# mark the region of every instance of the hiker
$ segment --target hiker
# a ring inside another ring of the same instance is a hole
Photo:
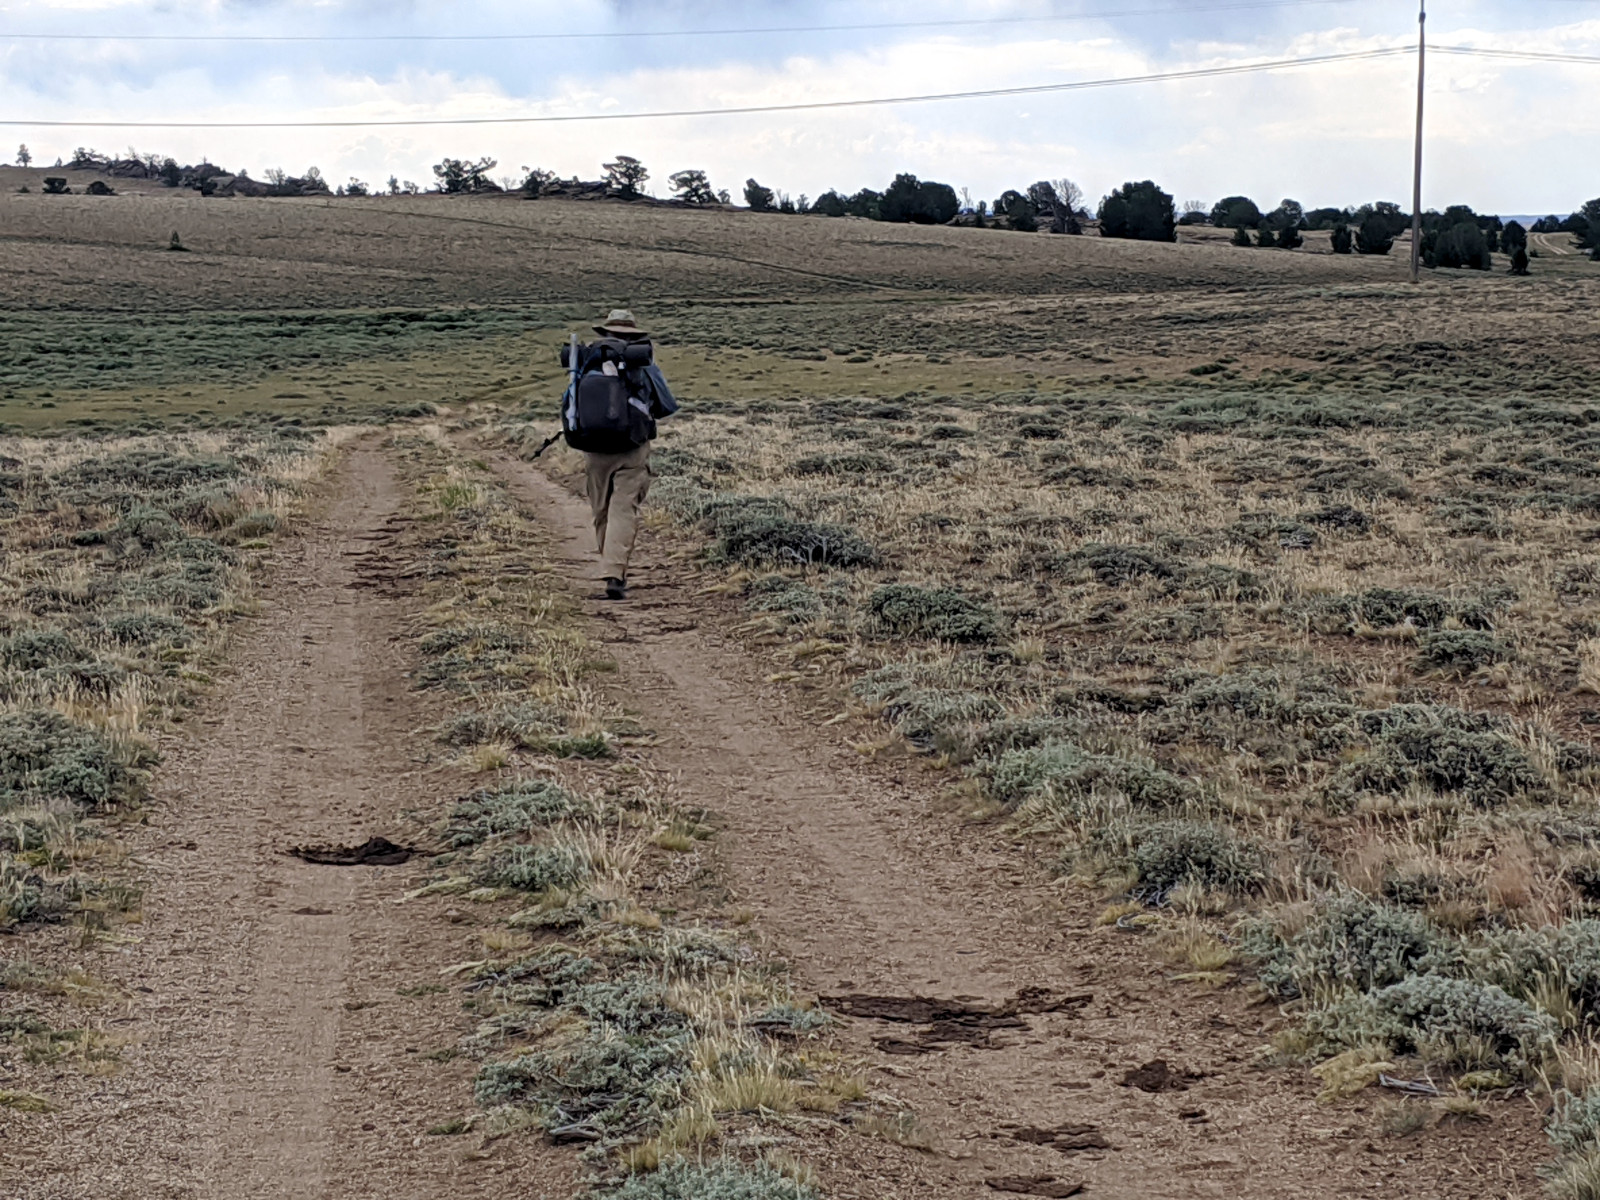
[[[654,359],[649,333],[639,327],[630,310],[614,309],[604,323],[593,327],[601,340],[587,345],[572,344],[563,348],[562,361],[571,374],[571,383],[563,403],[563,432],[569,445],[586,453],[586,489],[591,508],[607,599],[626,600],[628,564],[637,531],[639,513],[652,477],[648,461],[657,420],[675,413],[679,407]]]

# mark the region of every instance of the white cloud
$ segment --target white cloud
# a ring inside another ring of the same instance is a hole
[[[971,188],[977,198],[1048,175],[1079,178],[1092,200],[1124,179],[1154,177],[1181,199],[1243,192],[1269,204],[1288,194],[1314,204],[1408,197],[1414,72],[1406,58],[1257,75],[1009,98],[767,115],[570,124],[367,129],[169,130],[12,129],[44,161],[79,145],[140,147],[247,168],[320,166],[329,179],[430,178],[429,165],[444,155],[498,157],[502,174],[530,164],[591,178],[612,152],[634,153],[650,166],[660,188],[672,170],[698,165],[735,193],[748,175],[794,194],[883,185],[901,169]],[[1130,75],[1246,58],[1314,54],[1401,44],[1415,31],[1388,6],[1358,4],[1296,10],[1319,26],[1257,36],[1260,19],[1211,19],[1206,38],[1161,45],[1148,28],[1010,26],[974,31],[746,39],[667,39],[659,43],[378,44],[0,43],[0,110],[37,118],[269,120],[533,115],[804,102]],[[1524,65],[1437,55],[1430,64],[1427,204],[1466,202],[1485,210],[1569,209],[1597,190],[1591,156],[1572,152],[1600,132],[1600,66]],[[466,1],[446,10],[420,3],[386,15],[372,5],[213,3],[176,12],[141,0],[29,0],[4,10],[12,28],[236,29],[353,34],[401,29],[578,28],[619,19],[606,5],[529,8]],[[1600,52],[1600,20],[1540,25],[1518,19],[1552,6],[1518,4],[1453,28],[1434,18],[1433,41],[1505,48]],[[793,10],[733,10],[696,10],[700,24],[794,21]],[[859,6],[808,9],[804,21],[863,20]],[[970,8],[924,7],[919,16],[974,15]],[[980,12],[1025,11],[1000,0]]]

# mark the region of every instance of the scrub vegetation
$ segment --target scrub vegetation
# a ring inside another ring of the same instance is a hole
[[[250,610],[254,567],[294,513],[303,487],[318,471],[329,435],[290,424],[261,423],[201,434],[0,440],[0,794],[0,930],[70,919],[91,939],[138,915],[139,882],[123,867],[117,825],[135,815],[157,756],[156,735],[184,717],[210,678],[234,619]]]
[[[594,1196],[808,1200],[817,1194],[797,1162],[740,1153],[737,1147],[762,1143],[766,1126],[806,1135],[869,1108],[864,1078],[827,1045],[828,1016],[796,993],[784,969],[759,950],[740,921],[692,898],[713,882],[709,816],[681,800],[649,767],[650,730],[608,698],[604,655],[587,637],[562,583],[542,560],[543,534],[482,467],[471,463],[434,427],[395,439],[420,481],[416,505],[425,531],[418,550],[429,563],[424,627],[418,631],[419,686],[455,695],[460,708],[436,736],[485,782],[459,800],[438,828],[445,851],[432,859],[432,879],[413,895],[456,895],[499,914],[483,956],[451,970],[477,1026],[459,1048],[478,1063],[473,1093],[479,1110],[434,1132],[495,1138],[517,1130],[541,1131],[553,1142],[581,1147]]]
[[[1263,1061],[1316,1071],[1331,1102],[1390,1077],[1427,1076],[1446,1094],[1396,1115],[1554,1095],[1552,1192],[1595,1194],[1600,983],[1600,765],[1592,741],[1600,716],[1600,343],[1593,331],[1598,267],[1574,254],[1535,257],[1531,276],[1441,271],[1409,289],[1401,254],[1340,254],[1320,229],[1295,254],[1238,253],[1220,230],[1177,229],[1178,244],[751,214],[468,197],[260,201],[130,193],[111,197],[1,195],[15,268],[0,286],[0,539],[0,913],[16,926],[72,917],[94,934],[138,911],[113,838],[153,765],[149,733],[204,687],[263,546],[281,533],[327,439],[292,422],[455,419],[529,450],[552,429],[565,333],[624,299],[650,326],[685,412],[663,429],[649,511],[655,534],[687,549],[784,685],[838,698],[839,732],[873,755],[914,755],[938,773],[965,818],[1028,844],[1200,986],[1247,988],[1293,1015]],[[584,1147],[596,1188],[627,1197],[811,1196],[806,1170],[760,1153],[764,1129],[819,1129],[865,1102],[861,1079],[831,1055],[820,1017],[731,916],[687,916],[712,821],[648,770],[648,726],[607,698],[606,661],[540,564],[534,528],[440,430],[408,423],[399,433],[429,537],[417,681],[454,707],[431,735],[476,781],[440,820],[431,887],[503,914],[484,953],[459,967],[479,1107],[439,1135],[532,1129]],[[32,1047],[67,1046],[47,1025],[6,1034]]]
[[[956,317],[961,306],[884,309],[820,302],[787,309],[703,305],[662,315],[663,342],[721,343],[720,370],[687,383],[689,418],[662,443],[653,500],[703,549],[704,571],[748,610],[747,631],[800,687],[836,688],[893,735],[871,749],[929,756],[973,815],[1049,848],[1064,879],[1150,911],[1156,930],[1192,944],[1205,984],[1257,987],[1296,1017],[1272,1048],[1274,1062],[1318,1066],[1343,1083],[1414,1070],[1461,1090],[1588,1088],[1596,1028],[1587,976],[1600,973],[1592,860],[1600,861],[1593,726],[1600,721],[1600,586],[1594,583],[1596,398],[1585,350],[1540,365],[1522,360],[1522,331],[1489,344],[1465,331],[1497,303],[1485,290],[1458,324],[1440,317],[1436,340],[1384,345],[1373,321],[1405,300],[1381,287],[1278,292],[1220,356],[1178,372],[1163,360],[1223,315],[1198,297],[1152,309],[1109,298],[1124,326],[1060,297],[989,303],[994,323]],[[821,529],[866,551],[841,557],[732,553],[718,513]],[[801,382],[785,355],[864,361],[907,385],[897,394]],[[1147,367],[1085,378],[1083,355],[1127,362],[1137,346]],[[530,440],[548,419],[540,407],[503,423],[512,441]],[[748,375],[770,383],[764,395],[705,396]],[[1265,364],[1269,339],[1308,363]],[[1315,337],[1295,313],[1321,318]]]

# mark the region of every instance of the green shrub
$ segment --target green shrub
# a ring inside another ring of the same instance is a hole
[[[1326,632],[1347,631],[1357,625],[1385,628],[1408,624],[1420,629],[1436,629],[1452,618],[1471,629],[1482,630],[1489,628],[1495,615],[1511,598],[1499,594],[1476,597],[1457,597],[1417,589],[1373,588],[1359,594],[1331,597],[1322,602],[1321,610],[1335,619],[1332,623],[1314,621]]]
[[[1458,676],[1469,674],[1480,667],[1504,661],[1511,656],[1509,649],[1488,633],[1476,630],[1434,630],[1420,635],[1415,663],[1418,670],[1432,670]]]
[[[1585,918],[1536,929],[1508,929],[1490,932],[1466,952],[1472,975],[1496,984],[1512,994],[1531,1001],[1550,985],[1560,986],[1589,1017],[1600,1017],[1600,920]]]
[[[645,1133],[658,1123],[664,1110],[679,1099],[690,1069],[691,1047],[687,1033],[664,1039],[627,1036],[603,1030],[557,1047],[530,1052],[508,1061],[486,1063],[478,1073],[473,1092],[480,1105],[515,1104],[535,1109],[548,1130],[583,1123],[609,1139]]]
[[[822,615],[824,608],[821,596],[811,587],[789,576],[773,574],[755,580],[748,586],[746,606],[750,611],[779,613],[790,623],[799,624]]]
[[[1260,598],[1264,593],[1259,577],[1252,573],[1221,564],[1207,563],[1186,571],[1181,584],[1185,590],[1198,592],[1217,600],[1248,600]]]
[[[187,644],[191,636],[187,626],[179,618],[157,612],[131,612],[110,615],[104,619],[103,627],[108,635],[120,645],[143,647],[162,645],[181,646]]]
[[[549,706],[535,702],[523,702],[490,709],[458,713],[440,727],[439,738],[445,744],[458,747],[471,746],[497,740],[509,741],[522,748],[542,748],[564,731],[566,720],[563,714]]]
[[[24,864],[5,855],[0,855],[0,929],[7,929],[40,916],[46,908],[46,896],[43,878]]]
[[[132,606],[165,607],[184,612],[199,613],[216,607],[227,593],[227,574],[225,565],[219,562],[188,561],[173,563],[160,563],[144,573],[126,578],[119,588],[121,600]]]
[[[1180,883],[1191,882],[1222,890],[1241,893],[1257,891],[1268,880],[1268,857],[1260,844],[1214,822],[1182,819],[1144,822],[1118,822],[1096,829],[1087,846],[1092,852],[1109,856],[1132,867],[1141,890],[1163,894]]]
[[[1009,751],[1039,746],[1052,741],[1066,741],[1082,732],[1082,725],[1077,722],[1069,722],[1057,716],[1005,716],[975,728],[968,739],[965,748],[970,754],[992,758]]]
[[[1559,1091],[1554,1098],[1554,1104],[1546,1129],[1550,1141],[1562,1152],[1568,1154],[1581,1153],[1600,1145],[1600,1087],[1589,1089],[1580,1096],[1567,1091]]]
[[[1005,708],[993,697],[979,693],[933,689],[913,689],[900,694],[886,705],[884,713],[896,732],[922,748],[952,749],[958,740],[958,730],[975,722],[1000,717]]]
[[[1365,255],[1387,255],[1393,247],[1394,237],[1387,222],[1380,214],[1374,213],[1367,216],[1357,230],[1355,242],[1358,253]]]
[[[633,1176],[615,1189],[601,1193],[605,1200],[819,1200],[816,1189],[791,1178],[766,1162],[747,1165],[731,1160],[695,1164],[678,1159],[651,1173]]]
[[[923,638],[962,643],[989,643],[999,635],[1002,623],[999,616],[986,606],[951,588],[926,588],[904,584],[891,584],[880,587],[871,594],[866,607],[879,629],[894,636],[908,638]]]
[[[0,665],[19,670],[38,670],[58,665],[78,662],[87,657],[86,652],[65,633],[58,630],[25,630],[0,640]]]
[[[1364,756],[1340,769],[1329,782],[1329,797],[1339,803],[1362,791],[1394,795],[1419,785],[1438,793],[1455,793],[1484,809],[1524,796],[1539,797],[1549,793],[1548,783],[1520,744],[1496,727],[1494,718],[1437,705],[1399,705],[1363,714],[1357,723],[1373,742]]]
[[[591,875],[590,864],[584,856],[572,848],[523,845],[507,847],[496,853],[475,871],[474,880],[482,886],[501,887],[530,892],[540,892],[552,888],[571,888],[586,881]]]
[[[1600,1200],[1600,1147],[1591,1147],[1582,1151],[1565,1156],[1541,1172],[1545,1177],[1545,1191],[1550,1200]],[[1513,256],[1513,262],[1520,260],[1525,275],[1528,256],[1527,248],[1519,246]]]
[[[222,455],[182,455],[151,448],[135,448],[98,458],[88,459],[51,477],[49,482],[75,503],[113,502],[130,498],[147,503],[152,496],[168,496],[218,481],[238,478],[245,469],[241,461]]]
[[[1267,920],[1255,920],[1245,929],[1244,951],[1257,961],[1262,985],[1284,998],[1311,994],[1328,989],[1364,991],[1393,984],[1418,971],[1448,965],[1457,959],[1452,944],[1427,918],[1416,912],[1374,901],[1352,891],[1328,898],[1305,924],[1285,937]]]
[[[820,454],[800,458],[793,462],[789,469],[791,474],[802,477],[823,475],[834,476],[855,476],[875,480],[892,472],[893,465],[885,455],[871,452]]]
[[[618,1033],[635,1038],[648,1035],[657,1038],[674,1038],[688,1029],[688,1017],[669,1004],[664,985],[655,979],[634,974],[617,980],[584,982],[574,986],[562,997],[562,1007],[587,1017],[592,1028],[603,1028],[609,1033]]]
[[[444,839],[453,847],[477,845],[495,836],[528,832],[538,828],[592,815],[594,807],[587,801],[550,780],[528,779],[497,790],[482,790],[458,802],[452,811]]]
[[[1304,515],[1308,522],[1343,532],[1358,534],[1365,533],[1371,528],[1372,520],[1368,515],[1346,504],[1332,504]]]
[[[1004,752],[987,767],[989,793],[998,801],[1011,808],[1038,795],[1069,803],[1097,791],[1109,791],[1125,797],[1130,803],[1151,808],[1173,808],[1198,797],[1196,785],[1160,768],[1148,760],[1089,753],[1071,742],[1051,741],[1041,745]]]
[[[22,804],[60,798],[84,808],[105,807],[122,799],[133,780],[125,764],[119,761],[110,742],[98,731],[78,725],[56,711],[38,708],[0,714],[0,812]]]
[[[1310,549],[1317,541],[1317,532],[1300,521],[1270,512],[1252,512],[1243,514],[1227,531],[1230,540],[1257,550],[1290,549]]]
[[[716,556],[722,560],[754,565],[776,563],[847,567],[866,566],[876,561],[877,553],[859,535],[843,527],[801,520],[759,510],[743,515],[728,513],[716,523]]]
[[[1378,1041],[1401,1053],[1416,1053],[1431,1061],[1469,1070],[1506,1066],[1521,1072],[1540,1063],[1554,1046],[1560,1031],[1555,1019],[1493,985],[1436,974],[1413,975],[1381,989],[1349,997],[1310,1015],[1308,1026],[1334,1044],[1355,1045]]]
[[[561,944],[544,948],[506,967],[497,974],[492,994],[497,1003],[545,1009],[560,1007],[571,990],[603,973],[603,968],[594,960]]]
[[[112,533],[112,538],[126,550],[137,548],[146,552],[159,550],[184,539],[187,535],[181,524],[166,510],[140,504],[129,510]]]
[[[1137,546],[1091,543],[1065,556],[1065,561],[1088,569],[1100,583],[1110,586],[1118,586],[1145,577],[1160,579],[1172,579],[1185,569],[1182,565],[1168,561],[1142,547]]]

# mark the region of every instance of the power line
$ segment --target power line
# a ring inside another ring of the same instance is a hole
[[[714,108],[525,116],[306,120],[302,121],[48,120],[0,119],[0,127],[137,129],[276,129],[518,125],[727,116],[875,107],[945,101],[998,98],[1069,92],[1107,87],[1221,77],[1344,62],[1367,61],[1412,54],[1417,48],[1416,44],[1345,53],[1050,84],[926,94]],[[1434,53],[1510,61],[1600,64],[1600,56],[1453,46],[1433,46]]]
[[[164,34],[112,34],[0,31],[0,40],[55,41],[314,43],[520,42],[710,37],[979,27],[1060,23],[1080,21],[1285,9],[1317,5],[1343,5],[1354,0],[1243,0],[1236,2],[1181,8],[1118,9],[1062,15],[848,23],[844,24],[686,29],[626,30],[475,34],[350,34],[346,35]]]
[[[1600,55],[1582,55],[1552,52],[1524,51],[1452,46],[1432,46],[1432,52],[1453,55],[1517,61],[1570,63],[1579,64],[1600,64]]]
[[[914,103],[1008,97],[1076,91],[1116,86],[1210,78],[1344,62],[1375,60],[1413,53],[1415,45],[1129,76],[1005,88],[887,97],[698,109],[492,117],[305,120],[301,121],[202,121],[36,120],[0,119],[0,126],[90,128],[221,129],[271,128],[275,129],[495,125],[513,125],[724,116],[872,107]]]

